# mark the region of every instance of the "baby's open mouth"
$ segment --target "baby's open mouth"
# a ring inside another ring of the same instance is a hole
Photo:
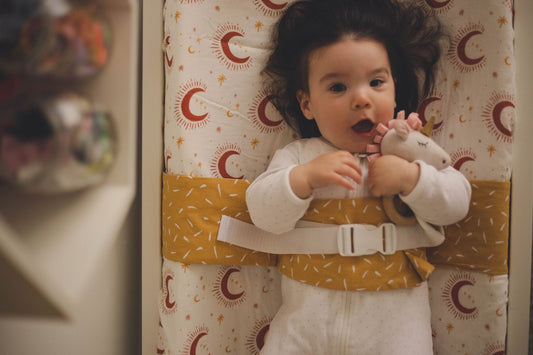
[[[369,133],[373,130],[374,126],[375,126],[373,122],[368,119],[365,119],[358,122],[358,123],[352,126],[352,128],[355,132],[360,133]]]

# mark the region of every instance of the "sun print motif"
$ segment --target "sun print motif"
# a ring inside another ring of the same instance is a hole
[[[239,281],[238,277],[232,277],[232,275],[240,273],[240,267],[231,267],[222,267],[218,270],[216,279],[213,286],[212,291],[219,304],[223,305],[226,308],[233,308],[245,301],[246,297],[246,292],[243,290],[235,290],[242,287],[242,285]]]
[[[246,45],[243,43],[246,33],[238,24],[226,23],[217,28],[211,43],[211,48],[218,60],[231,70],[244,70],[249,68],[252,63],[252,59],[248,52]]]
[[[475,303],[476,302],[471,291],[471,287],[475,286],[476,280],[468,272],[457,272],[450,275],[449,279],[444,284],[441,296],[444,303],[448,310],[456,319],[465,320],[475,319],[479,315],[479,310]]]
[[[253,0],[255,7],[260,11],[261,11],[263,15],[272,17],[276,17],[282,14],[285,9],[288,5],[288,1],[279,0],[281,1],[265,0]]]
[[[448,59],[457,70],[462,73],[469,73],[480,69],[485,66],[487,60],[484,51],[481,40],[482,40],[485,29],[483,25],[479,23],[472,23],[458,30],[448,51]]]
[[[515,107],[513,95],[505,91],[497,91],[492,93],[487,103],[484,107],[482,113],[483,121],[486,125],[491,133],[501,142],[508,143],[512,143],[513,139],[513,134],[515,122]]]
[[[238,162],[236,162],[231,158],[235,156],[239,156],[241,153],[241,149],[238,145],[231,143],[227,142],[223,144],[218,146],[215,152],[211,162],[210,168],[211,172],[214,177],[237,179],[242,179],[244,175],[235,174],[234,171],[238,169],[241,173],[243,171],[239,166]],[[228,164],[230,164],[232,168],[230,170]],[[234,173],[230,173],[231,170]]]
[[[173,110],[173,112],[179,126],[189,130],[197,129],[206,126],[209,120],[209,114],[207,110],[207,104],[202,95],[206,93],[207,87],[201,80],[190,79],[179,87]]]
[[[250,105],[247,115],[251,120],[254,126],[263,134],[272,134],[280,132],[285,128],[285,123],[281,116],[271,102],[274,98],[274,96],[269,94],[262,88],[255,97]]]

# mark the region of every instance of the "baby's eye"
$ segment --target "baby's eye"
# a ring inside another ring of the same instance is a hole
[[[340,83],[336,83],[331,86],[329,90],[335,92],[342,92],[346,90],[346,86],[345,85]]]
[[[377,87],[384,83],[384,81],[380,79],[373,79],[372,81],[371,79],[370,86],[373,87]]]

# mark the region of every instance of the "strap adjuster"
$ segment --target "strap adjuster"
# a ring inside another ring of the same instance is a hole
[[[396,252],[397,240],[396,226],[391,223],[384,223],[378,226],[362,224],[349,224],[339,225],[337,233],[337,242],[340,256],[359,256],[372,254],[379,252],[385,255],[393,254]]]

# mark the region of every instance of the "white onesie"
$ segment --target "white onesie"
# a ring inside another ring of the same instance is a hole
[[[417,355],[432,354],[432,343],[427,282],[418,287],[374,292],[364,292],[333,290],[307,285],[283,276],[282,283],[282,305],[272,322],[261,354],[413,354]],[[250,215],[255,225],[269,232],[280,233],[293,229],[296,223],[305,213],[312,199],[352,198],[369,197],[370,193],[364,184],[352,191],[336,185],[314,190],[312,197],[301,199],[292,192],[289,181],[289,171],[297,165],[303,164],[323,154],[338,150],[322,138],[311,138],[296,141],[277,151],[267,170],[257,178],[247,190],[247,202]],[[470,184],[461,173],[450,167],[439,171],[423,162],[416,161],[420,167],[420,175],[418,183],[410,194],[401,198],[421,219],[436,225],[447,225],[463,219],[468,211],[471,192]],[[359,158],[365,181],[368,164],[366,158]]]

